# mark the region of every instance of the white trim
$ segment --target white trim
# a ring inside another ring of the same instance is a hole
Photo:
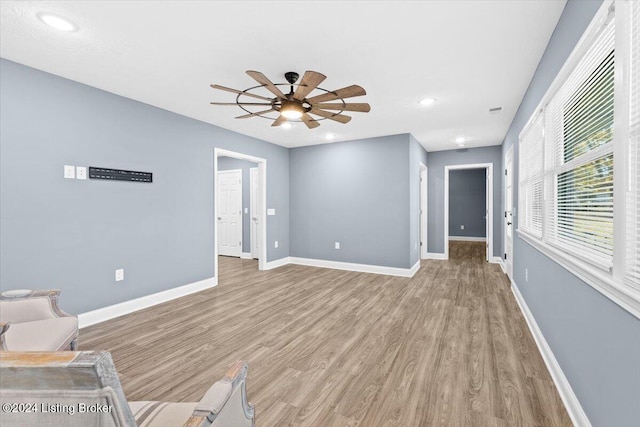
[[[493,254],[493,206],[494,202],[493,187],[493,163],[479,163],[475,164],[446,165],[444,176],[445,180],[444,197],[444,228],[443,239],[445,260],[449,258],[449,249],[448,245],[449,237],[449,172],[452,170],[477,169],[485,169],[488,182],[488,197],[489,201],[487,221],[488,231],[487,235],[488,243],[488,248],[486,256],[487,262]]]
[[[250,204],[249,214],[250,230],[250,239],[251,257],[258,259],[260,255],[258,250],[259,244],[257,225],[253,218],[257,215],[258,209],[257,199],[254,203],[253,197],[255,186],[259,186],[257,182],[254,184],[254,174],[258,182],[259,180],[259,167],[254,167],[249,169],[249,188],[250,198],[249,196]]]
[[[504,251],[502,256],[508,256],[510,261],[511,271],[508,270],[504,258],[501,258],[501,263],[504,271],[510,279],[513,275],[513,259],[514,237],[515,228],[513,211],[514,207],[514,188],[515,182],[513,178],[515,169],[515,161],[514,148],[515,144],[512,144],[507,151],[503,160],[504,170],[507,171],[507,160],[510,156],[511,164],[511,169],[508,174],[502,175],[504,192],[504,200],[505,204],[504,217],[502,218],[503,228],[503,247]],[[511,206],[506,206],[507,196],[507,181],[505,175],[509,177],[508,178],[511,182]],[[507,253],[508,242],[507,223],[510,218],[511,220],[511,253]],[[511,217],[507,219],[507,212],[511,212]]]
[[[427,259],[444,260],[448,259],[447,255],[443,253],[433,253],[427,252],[426,260]]]
[[[524,241],[555,262],[604,295],[636,317],[640,319],[640,292],[630,287],[617,284],[603,271],[593,268],[585,262],[577,258],[571,256],[560,250],[545,244],[536,238],[532,237],[520,230],[517,230],[518,236]]]
[[[265,267],[264,270],[269,270],[277,268],[286,265],[291,264],[291,257],[285,257],[276,260],[265,263]]]
[[[242,252],[240,258],[243,259],[253,259],[252,254],[253,253],[246,252]]]
[[[493,257],[491,261],[489,262],[499,264],[504,274],[507,274],[506,267],[505,263],[503,259],[499,257]]]
[[[420,259],[410,268],[402,268],[352,263],[324,260],[293,257],[286,257],[270,262],[268,262],[266,268],[268,270],[291,264],[306,266],[352,271],[404,277],[413,277],[420,267]]]
[[[574,425],[578,427],[590,427],[591,424],[568,380],[564,374],[560,366],[528,306],[514,281],[511,281],[511,288],[517,302],[546,365],[568,413]]]
[[[134,312],[200,291],[217,286],[217,277],[212,277],[203,280],[141,297],[119,303],[84,313],[78,314],[79,328],[83,328]]]
[[[215,147],[214,150],[214,177],[217,178],[218,168],[218,157],[226,156],[258,163],[258,180],[260,188],[258,238],[260,242],[259,248],[258,270],[265,270],[267,261],[266,251],[267,245],[266,208],[267,178],[267,160],[265,159]],[[214,277],[218,277],[218,228],[216,223],[218,215],[218,203],[216,203],[217,195],[217,182],[214,186],[214,215],[213,219],[214,223]]]
[[[487,240],[486,237],[477,237],[457,236],[449,236],[448,239],[450,241],[458,241],[479,242],[484,242]]]
[[[387,275],[405,277],[413,277],[420,267],[420,263],[419,259],[411,268],[402,268],[353,263],[305,258],[291,257],[291,263],[299,265],[350,271],[370,273]]]

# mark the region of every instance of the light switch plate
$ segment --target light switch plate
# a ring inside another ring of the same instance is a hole
[[[335,245],[335,249],[340,249],[340,242],[337,242],[336,240],[334,247]]]
[[[464,230],[464,225],[461,225],[460,228],[462,230]]]
[[[274,242],[274,247],[277,248],[279,247],[279,242],[277,241]]]
[[[75,179],[75,167],[70,165],[64,165],[64,178],[69,179]]]
[[[85,167],[77,166],[76,169],[76,179],[85,180],[87,179],[87,168]]]
[[[270,216],[274,216],[275,214],[275,209],[273,208],[269,208],[271,209],[267,209],[267,215]]]
[[[115,272],[115,281],[123,281],[124,279],[124,269],[117,269]]]
[[[248,208],[245,207],[244,209],[244,213],[247,214],[248,214]]]

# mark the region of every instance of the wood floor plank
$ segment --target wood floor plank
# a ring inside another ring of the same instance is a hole
[[[256,406],[257,426],[512,426],[568,426],[572,425],[513,296],[508,281],[498,266],[484,261],[484,242],[450,242],[450,259],[422,261],[420,269],[412,279],[292,265],[259,273],[256,261],[220,257],[219,286],[80,330],[80,349],[111,350],[125,392],[130,400],[197,401],[237,358],[249,361],[247,395]]]

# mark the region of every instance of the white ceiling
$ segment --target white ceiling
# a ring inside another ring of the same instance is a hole
[[[215,1],[0,1],[0,55],[4,58],[234,131],[288,147],[326,143],[326,132],[334,133],[337,141],[411,132],[429,152],[456,148],[455,137],[467,137],[467,147],[497,145],[501,144],[564,7],[565,1],[499,1]],[[328,76],[320,87],[333,90],[356,83],[364,87],[369,94],[349,101],[371,103],[371,113],[349,113],[354,119],[345,125],[324,120],[319,127],[310,131],[300,122],[288,130],[270,127],[271,122],[260,118],[234,120],[242,111],[237,107],[210,106],[209,101],[233,101],[236,96],[209,88],[211,82],[241,90],[257,84],[244,71],[259,70],[276,83],[284,81],[283,72],[315,70]],[[51,12],[68,18],[78,26],[78,31],[65,33],[46,26],[35,17],[38,12]],[[420,99],[433,96],[438,101],[430,107],[421,107]],[[503,106],[501,114],[488,114],[489,107]]]

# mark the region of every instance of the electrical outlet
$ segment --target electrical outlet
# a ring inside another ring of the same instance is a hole
[[[123,281],[124,279],[124,269],[119,269],[115,270],[115,281]]]
[[[528,268],[525,268],[525,281],[528,282]]]
[[[82,180],[86,180],[87,178],[87,168],[85,167],[77,166],[76,169],[76,179]]]
[[[277,248],[279,247],[279,242],[277,241],[274,242],[274,247]]]
[[[464,230],[464,225],[461,225],[460,228],[462,230]]]
[[[75,167],[70,165],[64,165],[64,178],[69,179],[75,179]]]
[[[335,245],[335,249],[340,249],[340,242],[337,242],[336,240],[334,247]]]

